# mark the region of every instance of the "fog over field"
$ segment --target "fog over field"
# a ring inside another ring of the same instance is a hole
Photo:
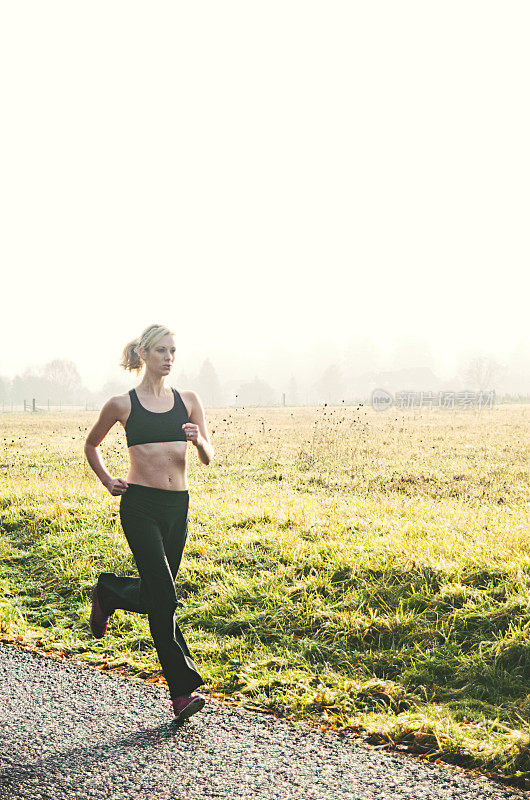
[[[467,391],[474,404],[480,395],[491,404],[500,400],[528,400],[530,396],[530,353],[523,343],[502,362],[489,355],[463,354],[454,371],[444,374],[441,361],[436,359],[426,340],[403,336],[389,354],[385,354],[370,338],[365,336],[340,346],[329,340],[316,341],[311,348],[295,352],[285,347],[259,353],[254,357],[218,349],[210,358],[207,350],[178,355],[168,382],[180,390],[188,388],[198,391],[206,407],[231,406],[345,404],[371,400],[373,390],[384,389],[403,407],[448,404],[448,399],[454,395],[463,403]],[[107,379],[92,388],[87,385],[75,362],[65,359],[53,359],[42,366],[36,365],[11,378],[0,378],[0,400],[3,408],[10,403],[36,402],[38,408],[50,403],[99,405],[112,395],[126,391],[141,380],[135,373],[125,373],[115,365],[108,369]]]
[[[43,4],[33,0],[0,8],[0,67],[8,79],[2,88],[3,124],[0,132],[2,309],[0,316],[0,389],[7,398],[16,380],[58,373],[55,358],[76,365],[75,383],[82,397],[100,397],[133,384],[118,366],[123,346],[153,322],[166,324],[175,331],[178,349],[172,381],[179,389],[219,380],[225,403],[247,391],[247,402],[296,396],[301,403],[349,400],[378,386],[390,391],[483,388],[514,394],[530,394],[530,334],[527,322],[530,110],[525,102],[530,56],[526,41],[530,12],[527,3],[384,1],[377,4],[319,3],[296,0],[187,4],[93,3],[87,6],[56,0]]]

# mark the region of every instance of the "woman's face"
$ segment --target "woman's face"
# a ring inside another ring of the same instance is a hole
[[[146,364],[146,369],[155,374],[161,376],[169,374],[174,362],[176,349],[173,336],[171,334],[167,334],[147,351],[141,348],[140,353]]]

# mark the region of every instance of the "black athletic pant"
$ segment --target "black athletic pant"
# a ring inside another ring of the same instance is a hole
[[[139,613],[147,613],[151,633],[163,672],[169,687],[171,697],[190,693],[204,682],[199,674],[180,629],[174,617],[177,605],[174,581],[179,567],[187,536],[189,490],[168,490],[148,487],[137,484],[129,484],[127,491],[120,498],[120,519],[126,537],[135,559],[140,577],[120,577],[108,572],[101,573],[98,579],[98,593],[103,610],[111,612],[118,608]]]

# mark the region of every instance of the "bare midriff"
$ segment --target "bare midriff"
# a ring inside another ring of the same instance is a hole
[[[127,482],[157,488],[182,491],[188,489],[187,474],[188,442],[175,441],[177,442],[151,443],[139,444],[129,447],[130,467],[126,478]]]

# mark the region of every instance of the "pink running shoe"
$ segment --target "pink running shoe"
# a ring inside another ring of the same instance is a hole
[[[103,637],[107,631],[110,615],[105,616],[100,604],[97,589],[97,583],[92,586],[92,608],[90,618],[90,626],[93,636],[98,639]]]
[[[172,698],[172,703],[175,716],[175,721],[182,721],[202,709],[206,702],[206,698],[199,694],[191,694]]]

